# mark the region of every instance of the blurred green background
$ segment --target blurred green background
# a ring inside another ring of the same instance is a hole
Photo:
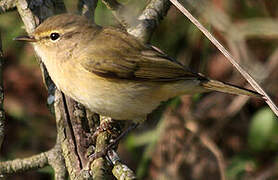
[[[262,100],[216,93],[209,93],[175,98],[166,102],[153,113],[147,121],[125,139],[119,147],[119,153],[123,161],[136,172],[139,179],[220,179],[220,169],[225,169],[225,175],[230,179],[278,179],[278,122],[276,117]],[[41,73],[31,45],[11,41],[14,37],[25,34],[23,25],[16,11],[0,14],[0,25],[5,62],[4,71],[6,126],[5,140],[1,150],[0,157],[2,161],[25,157],[50,149],[55,144],[56,132],[55,120],[47,108],[46,102],[47,92],[42,82]],[[182,3],[214,34],[247,69],[278,104],[278,49],[277,43],[278,37],[278,4],[276,0],[261,1],[245,0],[247,1],[233,0],[188,1],[183,0]],[[250,88],[241,76],[215,47],[175,8],[171,7],[167,15],[154,33],[150,42],[192,69],[216,79]],[[53,173],[50,167],[39,170],[10,176],[5,179],[53,179]],[[99,1],[96,13],[96,24],[107,25],[119,26],[109,10]],[[121,2],[133,9],[135,15],[140,14],[146,5],[146,0],[137,1],[123,0]],[[66,5],[69,12],[76,13],[77,1],[69,0]]]

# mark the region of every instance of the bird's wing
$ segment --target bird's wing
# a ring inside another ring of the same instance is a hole
[[[172,81],[184,79],[198,79],[202,77],[185,69],[183,66],[173,60],[156,48],[144,45],[132,36],[114,29],[105,29],[96,36],[92,43],[96,43],[86,52],[90,51],[90,56],[83,58],[82,65],[86,70],[101,76],[109,78],[113,78],[133,80],[165,81]]]

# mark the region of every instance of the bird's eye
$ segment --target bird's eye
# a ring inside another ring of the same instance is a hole
[[[56,33],[51,33],[50,35],[50,39],[53,41],[57,41],[55,40],[59,39],[60,36],[59,33],[54,32]]]

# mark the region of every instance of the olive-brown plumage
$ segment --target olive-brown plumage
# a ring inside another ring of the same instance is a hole
[[[144,44],[131,35],[119,29],[111,27],[101,27],[91,23],[84,17],[71,14],[63,14],[55,16],[49,18],[36,28],[33,34],[28,37],[18,37],[17,40],[23,40],[33,42],[36,51],[46,66],[50,76],[58,88],[66,94],[86,106],[94,112],[120,120],[132,120],[138,122],[145,120],[146,115],[155,109],[161,102],[173,97],[184,94],[188,94],[211,91],[213,90],[235,94],[240,94],[252,96],[260,96],[252,91],[223,83],[218,81],[208,79],[202,75],[192,72],[181,65],[156,48],[149,45]]]

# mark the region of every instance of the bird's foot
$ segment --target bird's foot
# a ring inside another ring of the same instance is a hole
[[[100,152],[96,152],[93,154],[88,157],[93,160],[101,157],[105,156],[109,150],[111,150],[118,144],[120,140],[124,138],[130,131],[136,128],[139,124],[140,123],[132,123],[128,128],[124,130],[121,134],[114,139],[113,139],[111,143],[101,151]]]
[[[118,136],[118,134],[119,134],[115,124],[116,122],[116,121],[112,119],[110,119],[106,120],[107,121],[101,123],[97,128],[93,135],[92,134],[92,138],[93,142],[95,142],[98,135],[101,133],[106,131],[113,136]]]
[[[128,128],[124,130],[121,134],[114,139],[113,140],[110,144],[100,151],[99,152],[95,152],[89,155],[89,159],[88,163],[86,167],[90,169],[91,164],[94,160],[99,158],[102,157],[107,156],[107,153],[115,148],[115,147],[119,142],[122,139],[132,130],[136,128],[139,124],[140,123],[132,123]],[[106,158],[109,159],[109,157]]]

